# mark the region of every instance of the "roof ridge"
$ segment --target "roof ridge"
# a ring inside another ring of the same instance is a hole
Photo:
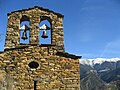
[[[53,11],[46,8],[45,8],[38,6],[32,6],[34,7],[24,9],[13,11],[12,11],[9,13],[7,13],[8,16],[12,14],[12,13],[25,11],[28,10],[35,9],[36,8],[46,11],[56,14],[61,17],[63,17],[65,16],[61,14]]]

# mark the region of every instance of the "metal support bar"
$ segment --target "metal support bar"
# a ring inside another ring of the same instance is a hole
[[[43,78],[36,78],[32,81],[34,81],[34,90],[37,90],[37,81],[40,81],[41,83],[42,79]]]
[[[34,90],[38,90],[36,88],[36,85],[37,81],[34,81]]]

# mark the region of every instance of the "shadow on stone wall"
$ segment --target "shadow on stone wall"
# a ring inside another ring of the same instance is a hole
[[[0,90],[13,90],[14,85],[14,81],[11,77],[11,76],[4,72],[5,71],[0,71]]]

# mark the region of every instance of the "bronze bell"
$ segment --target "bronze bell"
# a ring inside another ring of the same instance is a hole
[[[24,40],[28,39],[27,35],[26,30],[22,33],[22,39]]]
[[[43,30],[43,33],[41,37],[45,39],[46,38],[48,38],[46,30]]]

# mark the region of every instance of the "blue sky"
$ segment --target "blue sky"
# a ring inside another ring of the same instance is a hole
[[[52,0],[14,0],[8,1],[10,0],[0,0],[0,33],[2,34],[0,38],[0,51],[3,51],[4,44],[6,31],[7,23],[7,13],[11,11],[19,10],[25,8],[33,7],[34,6],[40,6],[54,11],[59,13],[64,14],[64,22],[63,20],[64,26],[64,33],[65,50],[70,53],[83,56],[83,58],[112,58],[119,57],[120,59],[120,1],[118,0],[58,0],[60,1]]]

